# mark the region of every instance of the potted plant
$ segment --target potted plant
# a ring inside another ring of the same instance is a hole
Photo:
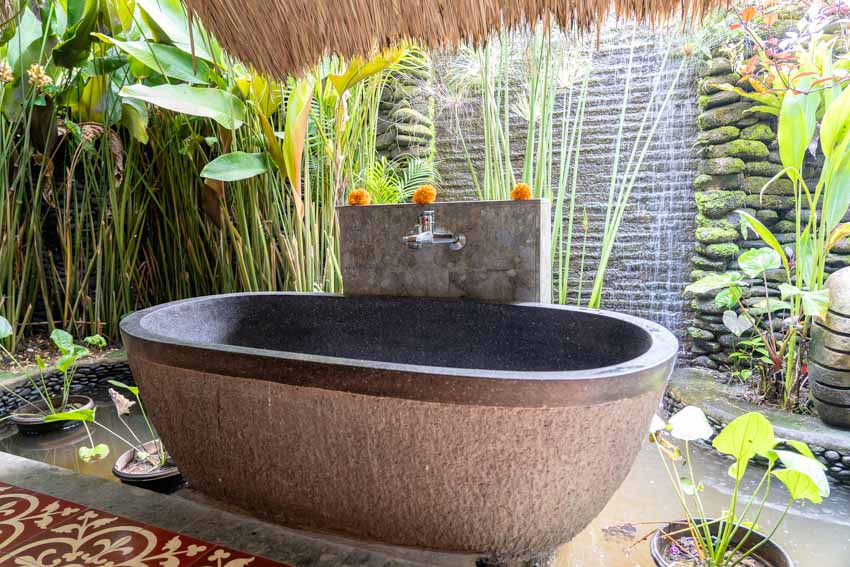
[[[94,408],[94,402],[90,397],[79,395],[71,395],[71,387],[79,361],[91,354],[88,348],[75,344],[72,335],[60,329],[55,329],[49,337],[62,354],[53,367],[62,374],[62,384],[57,393],[49,386],[45,376],[46,363],[40,357],[36,357],[38,369],[37,376],[33,374],[26,375],[30,388],[39,396],[35,401],[27,399],[5,385],[0,385],[22,404],[7,417],[16,425],[20,433],[28,435],[37,435],[77,427],[79,423],[68,421],[54,421],[45,419],[49,416],[75,410]],[[5,318],[0,317],[0,341],[11,335],[11,326]],[[107,343],[100,335],[85,337],[84,342],[89,345],[101,348]],[[0,349],[20,370],[24,370],[19,361],[0,342]]]
[[[47,419],[53,422],[72,422],[83,425],[89,434],[89,446],[79,447],[79,457],[86,462],[93,462],[107,457],[110,452],[109,446],[102,443],[95,445],[89,429],[89,423],[106,431],[116,439],[128,447],[116,460],[113,467],[113,474],[125,483],[142,487],[159,492],[171,493],[183,483],[181,473],[168,454],[161,441],[156,435],[144,409],[137,387],[110,380],[111,385],[127,390],[133,394],[135,401],[129,399],[114,389],[109,388],[109,394],[119,419],[127,431],[127,435],[122,435],[96,420],[96,408],[85,408],[51,415]],[[151,438],[148,442],[142,440],[124,419],[134,405],[138,406]]]
[[[729,505],[723,510],[706,510],[700,496],[704,486],[698,479],[690,457],[690,444],[694,441],[708,441],[714,432],[701,409],[687,405],[666,423],[656,416],[651,425],[650,440],[655,444],[684,513],[684,519],[672,522],[652,533],[650,543],[652,557],[658,567],[793,567],[793,560],[771,539],[793,504],[805,500],[816,504],[829,495],[829,487],[823,465],[817,461],[805,443],[775,437],[771,423],[761,414],[753,412],[742,415],[731,422],[713,439],[712,445],[717,451],[734,459],[727,472],[734,483]],[[774,478],[788,489],[789,499],[778,521],[764,534],[759,523]],[[741,492],[741,483],[750,462],[758,457],[765,459],[767,466],[752,494],[747,496]]]

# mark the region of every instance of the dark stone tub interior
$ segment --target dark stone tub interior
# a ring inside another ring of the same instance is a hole
[[[651,347],[652,339],[645,330],[626,321],[588,312],[531,306],[486,304],[465,301],[379,298],[299,294],[255,294],[203,298],[162,308],[144,317],[141,324],[147,331],[182,342],[203,345],[225,345],[322,356],[401,364],[451,368],[541,372],[586,370],[620,364],[639,357]]]

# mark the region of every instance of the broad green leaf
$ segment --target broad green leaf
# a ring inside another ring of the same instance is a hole
[[[287,101],[284,136],[282,147],[282,151],[287,173],[293,193],[293,197],[298,215],[303,217],[303,202],[301,196],[301,162],[306,138],[308,121],[313,93],[313,84],[309,79],[305,78],[296,81]]]
[[[12,327],[8,320],[4,317],[0,315],[0,340],[10,337],[13,333]]]
[[[714,432],[703,411],[699,408],[695,406],[687,406],[669,418],[669,423],[672,436],[683,441],[706,440],[710,438]]]
[[[782,260],[778,253],[774,250],[770,248],[756,248],[745,251],[738,258],[738,262],[739,266],[745,274],[752,278],[758,277],[768,270],[780,268]]]
[[[282,90],[277,82],[271,81],[262,76],[257,74],[245,75],[236,79],[236,84],[243,98],[252,102],[264,116],[270,116],[280,108],[282,101]]]
[[[72,351],[62,355],[55,363],[55,368],[61,372],[66,373],[75,365],[78,360],[90,354],[89,350],[83,347],[76,345],[75,344]]]
[[[282,141],[278,141],[278,137],[264,113],[260,112],[259,115],[261,125],[266,142],[269,154],[274,163],[277,165],[279,172],[282,176],[287,176],[287,169],[282,147]]]
[[[44,422],[70,421],[93,422],[95,421],[96,408],[92,408],[90,409],[79,409],[51,414],[44,417]]]
[[[728,310],[723,313],[722,320],[724,324],[734,335],[739,337],[746,331],[752,328],[754,323],[751,317],[747,313],[738,314],[732,310]]]
[[[820,144],[825,157],[830,158],[834,155],[843,156],[846,152],[850,138],[850,88],[844,88],[840,95],[828,106],[821,122],[820,135]]]
[[[29,8],[25,8],[13,36],[7,44],[6,60],[16,75],[25,74],[30,65],[39,62],[39,55],[42,50],[42,28],[41,23]]]
[[[786,255],[781,245],[771,231],[766,227],[757,219],[745,211],[739,210],[737,212],[743,219],[742,228],[746,229],[748,225],[759,237],[778,254],[787,273],[790,278],[790,266]]]
[[[788,90],[784,95],[778,121],[778,137],[780,157],[784,167],[793,169],[795,177],[800,174],[807,149],[813,137],[816,124],[816,114],[820,99],[819,92],[808,92],[812,79],[809,75],[798,79],[795,85],[798,90]]]
[[[57,328],[51,333],[50,338],[54,344],[64,355],[72,352],[75,347],[73,338],[70,334],[63,330]]]
[[[139,393],[138,387],[128,385],[119,381],[113,380],[108,380],[108,383],[116,387],[124,389],[129,391],[138,397]]]
[[[103,348],[107,346],[107,343],[105,338],[98,334],[99,335],[94,335],[88,336],[83,339],[83,342],[91,346],[99,348]]]
[[[71,19],[71,13],[69,12],[68,26],[59,43],[53,50],[52,54],[53,60],[57,65],[70,69],[81,66],[89,57],[92,40],[92,33],[96,28],[99,9],[99,0],[85,0],[85,6],[83,14],[75,21]]]
[[[761,414],[754,412],[749,412],[738,417],[729,423],[714,439],[712,443],[715,449],[724,454],[729,455],[742,462],[748,461],[757,454],[773,448],[776,444],[771,423]]]
[[[206,42],[198,39],[204,37],[196,25],[193,25],[193,35],[196,40],[192,45],[188,25],[188,18],[180,0],[136,0],[142,19],[149,29],[156,43],[162,43],[171,44],[187,53],[192,53],[194,48],[194,55],[209,62],[214,63],[215,59],[207,48]]]
[[[367,61],[362,58],[356,57],[349,64],[343,74],[335,75],[329,75],[329,79],[340,95],[362,80],[372,75],[382,72],[400,61],[404,54],[405,50],[399,47],[386,49],[376,55]]]
[[[783,439],[778,441],[784,442],[784,443],[793,448],[801,454],[811,459],[815,459],[815,457],[808,445],[806,443],[796,440]]]
[[[782,300],[787,300],[800,295],[802,291],[796,285],[785,283],[783,283],[778,286],[780,291]]]
[[[711,291],[728,287],[736,284],[743,279],[742,275],[737,272],[726,272],[722,273],[711,273],[688,285],[684,291],[696,294],[704,294]]]
[[[679,482],[682,490],[686,495],[693,496],[696,492],[696,488],[690,478],[686,477],[680,477]]]
[[[99,461],[108,456],[110,451],[108,446],[102,443],[90,448],[90,447],[83,446],[78,449],[78,454],[81,460],[87,463]]]
[[[801,500],[806,499],[816,504],[821,502],[822,500],[818,487],[811,477],[800,471],[788,469],[774,470],[772,474],[785,485],[789,492],[792,500]]]
[[[850,151],[842,156],[839,156],[840,161],[836,166],[832,159],[825,160],[821,175],[821,180],[830,180],[824,188],[823,204],[824,210],[824,219],[826,223],[827,231],[831,231],[839,224],[850,208]]]
[[[826,467],[815,459],[796,452],[777,450],[776,452],[783,465],[788,469],[797,471],[809,477],[816,486],[821,497],[828,497],[830,492],[829,484],[824,471]]]
[[[136,140],[143,144],[147,144],[149,139],[147,131],[148,121],[148,117],[147,108],[144,102],[134,99],[124,99],[122,109],[122,123]]]
[[[803,313],[808,317],[815,317],[826,318],[829,303],[829,290],[824,289],[813,291],[801,291]]]
[[[794,307],[788,302],[775,299],[766,298],[757,302],[749,308],[749,312],[754,315],[761,315],[778,311],[786,310],[790,310]]]
[[[200,173],[201,177],[228,182],[246,179],[269,172],[269,161],[266,153],[248,153],[237,151],[222,155],[207,164]]]
[[[99,33],[92,34],[105,43],[113,45],[125,53],[133,57],[154,71],[161,74],[184,82],[198,84],[206,84],[209,79],[209,66],[203,60],[197,59],[193,62],[191,55],[171,45],[159,44],[143,41],[121,41]]]
[[[743,296],[743,289],[738,285],[732,285],[727,288],[722,290],[715,296],[714,303],[718,308],[733,309],[738,305],[738,300]]]
[[[243,102],[235,96],[225,91],[214,88],[191,87],[187,85],[162,85],[151,87],[140,84],[135,84],[121,89],[120,93],[122,97],[141,100],[169,110],[190,115],[211,118],[227,129],[236,129],[242,126],[245,108]]]

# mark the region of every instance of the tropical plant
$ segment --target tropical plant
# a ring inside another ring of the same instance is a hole
[[[693,466],[690,449],[693,442],[707,442],[715,434],[704,413],[696,406],[686,406],[666,422],[655,416],[650,427],[650,440],[655,446],[684,513],[687,527],[677,532],[661,532],[662,536],[673,541],[689,538],[696,553],[684,558],[687,565],[703,565],[709,567],[735,567],[754,554],[774,536],[793,505],[805,501],[818,504],[831,493],[824,470],[825,466],[815,459],[806,443],[776,437],[771,422],[758,412],[746,413],[732,420],[710,443],[717,452],[734,459],[727,472],[734,482],[728,506],[723,510],[715,511],[707,509],[701,497],[704,486]],[[780,516],[764,539],[752,537],[755,530],[761,529],[762,513],[770,495],[774,478],[788,489],[788,501]],[[744,477],[752,461],[757,458],[765,459],[767,465],[749,497],[742,490]]]

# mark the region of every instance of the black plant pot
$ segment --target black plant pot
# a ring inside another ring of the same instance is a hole
[[[83,422],[67,420],[46,422],[43,415],[35,413],[36,408],[45,414],[49,413],[45,401],[41,400],[33,403],[34,408],[26,404],[13,412],[9,420],[17,426],[19,433],[26,435],[41,435],[80,427]],[[87,396],[73,395],[68,397],[66,408],[83,409],[93,409],[94,401]],[[61,397],[54,397],[51,401],[54,408],[61,404]]]
[[[671,540],[677,540],[683,537],[689,537],[687,530],[688,524],[684,520],[668,524],[655,532],[650,541],[650,553],[657,567],[672,567],[674,563],[666,558],[669,547],[673,544]],[[768,540],[755,551],[751,556],[756,558],[769,567],[794,567],[794,563],[784,550],[771,540]],[[747,538],[741,550],[745,552],[766,540],[766,536],[754,530]],[[737,545],[747,533],[747,529],[739,528],[731,540],[732,545]],[[710,525],[711,535],[716,535],[721,524],[715,523]],[[666,536],[663,534],[676,534]]]
[[[135,449],[130,449],[121,454],[114,464],[112,471],[115,476],[123,483],[166,494],[173,493],[184,485],[185,481],[177,467],[169,464],[157,470],[147,473],[124,472],[126,467],[134,457]],[[155,441],[149,441],[142,446],[145,450],[152,451],[156,450]]]

